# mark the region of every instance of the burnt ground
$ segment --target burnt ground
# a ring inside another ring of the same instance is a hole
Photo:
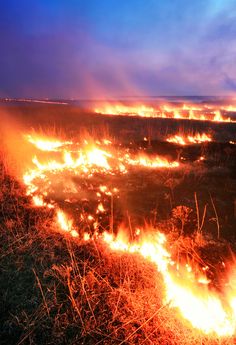
[[[138,257],[111,252],[100,243],[80,243],[58,233],[53,220],[53,211],[32,207],[29,199],[24,196],[24,187],[14,178],[3,163],[1,167],[1,195],[0,226],[1,230],[0,263],[0,343],[5,344],[221,344],[234,344],[233,338],[219,339],[204,336],[190,328],[188,323],[179,319],[177,312],[162,305],[162,282],[153,266]],[[196,262],[201,266],[208,264],[211,268],[209,274],[215,289],[220,289],[228,262],[232,261],[235,251],[236,145],[229,144],[228,140],[235,140],[236,124],[190,123],[186,121],[106,117],[79,112],[75,107],[53,106],[23,106],[3,109],[11,123],[24,123],[24,128],[51,128],[56,125],[72,137],[81,131],[108,133],[110,137],[120,140],[125,148],[135,152],[140,149],[150,155],[157,154],[181,161],[181,168],[164,170],[133,169],[125,176],[110,176],[106,183],[120,189],[120,197],[113,200],[114,232],[121,221],[130,227],[130,238],[134,236],[132,229],[146,222],[166,233],[174,247],[173,252],[181,258]],[[182,147],[162,141],[164,134],[181,130],[211,130],[218,142]],[[56,200],[61,207],[76,217],[76,209],[92,212],[96,202],[91,198],[89,203],[79,199],[68,205],[63,195]],[[104,201],[107,211],[99,221],[101,231],[110,227],[111,201],[108,196]],[[83,187],[84,192],[88,192],[88,181],[78,179],[74,182]],[[95,175],[93,182],[94,188],[105,180],[103,176]],[[91,230],[86,224],[78,223],[78,227],[85,231]],[[205,210],[204,222],[199,230]],[[4,163],[6,151],[1,158]],[[143,141],[143,136],[148,137],[148,141]],[[202,155],[204,160],[198,161]]]

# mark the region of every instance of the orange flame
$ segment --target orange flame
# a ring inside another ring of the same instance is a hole
[[[165,235],[159,232],[153,237],[147,237],[131,244],[122,232],[119,232],[117,238],[106,232],[101,235],[104,242],[113,250],[117,250],[129,253],[137,253],[156,265],[163,278],[165,286],[165,298],[164,303],[177,308],[184,319],[188,320],[193,327],[207,334],[213,333],[219,336],[230,336],[234,334],[236,329],[236,286],[232,275],[229,281],[230,290],[225,288],[222,295],[210,289],[208,280],[203,269],[202,273],[187,265],[178,265],[172,258]],[[42,191],[46,181],[50,184],[47,174],[51,173],[54,177],[56,172],[72,171],[76,173],[84,173],[87,177],[96,172],[107,174],[116,171],[125,173],[130,166],[140,166],[147,168],[177,167],[179,163],[164,160],[159,157],[150,158],[146,155],[137,154],[132,156],[126,152],[119,153],[116,149],[108,151],[103,148],[85,143],[85,147],[73,151],[73,146],[69,151],[67,147],[68,142],[56,141],[55,145],[46,141],[45,145],[40,143],[40,148],[43,152],[54,151],[59,155],[60,160],[47,160],[41,164],[36,156],[32,159],[33,167],[24,174],[23,180],[27,188],[27,194],[31,196],[35,205],[39,206],[55,208],[55,220],[61,231],[75,237],[80,237],[74,226],[73,221],[68,215],[54,204],[43,199],[47,196],[47,191]],[[106,185],[100,185],[97,194],[118,193],[117,189],[110,190]],[[101,214],[107,211],[99,198],[96,211]],[[88,215],[87,220],[93,222],[96,230],[95,215]],[[38,148],[39,146],[34,139],[28,137],[31,143]],[[90,234],[86,233],[82,236],[85,241],[91,238]],[[136,234],[138,239],[141,229],[137,229]],[[122,172],[121,165],[125,168]]]
[[[79,236],[77,231],[74,229],[73,228],[73,221],[67,217],[65,213],[62,210],[58,209],[56,215],[57,213],[57,221],[60,226],[60,229],[71,234],[71,236],[76,237],[78,237]]]
[[[215,333],[218,336],[230,336],[234,334],[236,330],[236,292],[235,285],[233,291],[228,297],[227,304],[215,291],[211,291],[208,285],[209,281],[202,271],[200,279],[198,278],[193,269],[188,265],[179,266],[171,259],[171,255],[166,248],[166,236],[159,232],[153,238],[144,240],[137,243],[130,244],[121,234],[116,239],[113,235],[106,233],[103,234],[104,241],[109,244],[111,249],[132,253],[138,253],[142,256],[155,264],[158,270],[162,275],[165,284],[166,294],[164,303],[168,304],[172,307],[178,308],[183,318],[189,321],[193,327],[198,329],[207,334]]]
[[[213,109],[208,105],[199,106],[193,105],[184,105],[176,107],[168,104],[161,105],[155,108],[141,104],[142,105],[131,106],[118,103],[116,104],[110,104],[106,103],[99,107],[94,109],[95,113],[107,115],[114,115],[137,116],[151,118],[165,118],[176,119],[195,120],[202,121],[225,122],[236,122],[236,121],[228,117],[222,117],[221,110],[225,112],[231,112],[235,110],[235,108],[231,106],[227,107],[223,107],[220,109]]]
[[[56,151],[60,148],[66,144],[67,145],[73,144],[70,141],[64,142],[57,140],[40,137],[36,136],[36,137],[29,134],[27,135],[26,136],[27,140],[40,150],[45,151]]]
[[[167,138],[167,141],[171,143],[175,143],[180,145],[195,144],[206,142],[211,142],[212,140],[211,136],[205,133],[202,134],[198,133],[195,135],[175,135],[171,137]]]

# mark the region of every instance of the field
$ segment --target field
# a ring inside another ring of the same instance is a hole
[[[56,105],[14,104],[0,107],[2,147],[1,151],[0,232],[1,239],[0,254],[0,344],[234,344],[236,319],[232,305],[236,289],[234,276],[235,272],[236,164],[236,123],[202,121],[179,119],[95,114],[72,105]],[[183,288],[183,299],[187,298],[187,291],[198,296],[200,303],[205,298],[202,310],[188,302],[187,312],[178,300],[167,298],[171,290],[167,284],[168,278],[172,281],[171,285]],[[174,136],[193,137],[198,133],[205,133],[211,137],[211,141],[180,143],[166,140]],[[208,295],[215,297],[220,301],[219,311],[223,311],[222,319],[217,319],[218,308],[208,303]],[[158,237],[153,256],[150,252],[151,245],[160,233],[164,242]],[[167,251],[171,254],[171,259],[165,254],[158,254]],[[144,246],[148,244],[149,252],[144,252]]]

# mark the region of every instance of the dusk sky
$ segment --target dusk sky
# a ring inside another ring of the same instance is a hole
[[[1,0],[0,13],[0,97],[55,98],[107,98],[112,97],[158,95],[234,95],[236,91],[236,0],[92,0]]]

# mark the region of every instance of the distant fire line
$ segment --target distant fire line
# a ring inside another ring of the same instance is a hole
[[[159,118],[172,119],[191,120],[202,121],[219,122],[236,123],[236,120],[231,119],[230,117],[224,117],[221,112],[236,112],[236,108],[232,106],[223,107],[214,109],[207,105],[203,106],[190,106],[184,105],[181,107],[175,107],[168,105],[162,105],[156,108],[150,107],[145,105],[129,106],[124,105],[120,104],[104,104],[94,109],[95,113],[106,115],[135,116],[147,118]]]

